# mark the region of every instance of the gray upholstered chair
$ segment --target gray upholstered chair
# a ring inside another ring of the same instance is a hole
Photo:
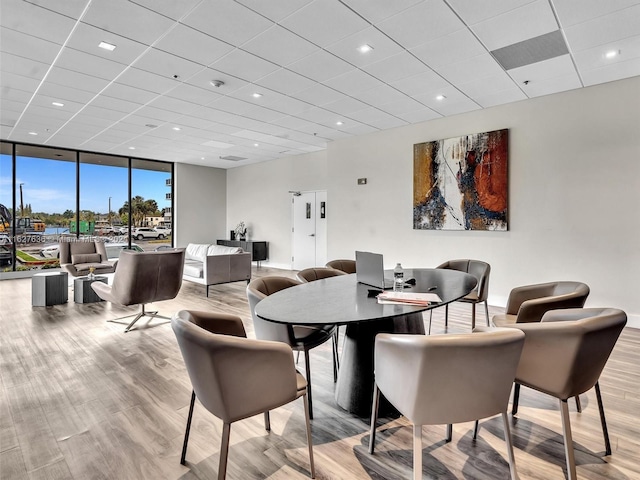
[[[100,282],[92,282],[91,287],[101,299],[124,306],[135,305],[142,305],[139,313],[118,318],[110,321],[115,321],[133,316],[135,317],[124,330],[128,332],[139,319],[144,316],[164,318],[171,318],[158,315],[158,311],[145,311],[145,304],[175,298],[181,288],[184,259],[184,248],[152,252],[121,251],[112,284],[108,285]]]
[[[328,262],[325,266],[329,268],[333,268],[344,272],[348,274],[356,273],[356,264],[355,260],[345,259],[337,259]]]
[[[507,412],[510,391],[524,342],[524,335],[512,333],[517,329],[494,329],[488,331],[465,334],[429,336],[389,334],[378,334],[375,341],[375,385],[373,399],[369,453],[374,451],[376,421],[380,393],[413,424],[413,470],[415,479],[422,479],[422,426],[466,422],[501,414],[503,419],[504,431],[512,480],[517,478]]]
[[[315,478],[309,411],[305,396],[307,383],[294,367],[291,348],[283,343],[247,339],[242,320],[238,316],[183,310],[176,313],[171,322],[193,387],[180,464],[185,464],[187,447],[196,396],[207,410],[223,421],[222,442],[219,462],[218,479],[223,480],[226,475],[231,423],[259,414],[264,412],[265,430],[270,431],[269,411],[302,397],[304,403],[311,478]]]
[[[449,269],[463,272],[474,276],[477,280],[477,286],[467,295],[458,301],[463,302],[470,303],[472,307],[472,319],[471,328],[474,329],[476,324],[476,304],[484,302],[485,307],[486,323],[488,327],[490,323],[487,300],[489,288],[489,280],[491,268],[489,264],[483,261],[468,259],[458,259],[456,260],[450,260],[438,266],[439,269]],[[448,326],[448,303],[445,307],[445,326]],[[431,329],[432,310],[429,321],[429,334]]]
[[[60,266],[72,276],[76,277],[86,275],[90,273],[90,268],[94,268],[94,274],[100,274],[111,273],[115,272],[117,260],[113,261],[108,260],[107,254],[104,242],[99,240],[85,241],[75,240],[70,242],[60,241],[59,244]]]
[[[558,281],[518,287],[511,290],[508,300],[505,313],[493,316],[492,321],[495,326],[507,326],[517,323],[539,322],[545,313],[550,310],[569,308],[578,308],[583,307],[590,292],[589,287],[584,283],[573,281]]]
[[[310,415],[313,419],[313,410],[311,384],[311,376],[309,356],[309,351],[335,337],[336,325],[311,326],[282,324],[263,320],[255,314],[255,307],[263,299],[272,294],[284,289],[300,285],[297,280],[285,277],[275,276],[266,276],[251,281],[246,289],[248,301],[254,324],[255,335],[258,339],[283,342],[290,346],[294,351],[303,351],[305,358],[305,368],[308,387],[308,400]],[[336,345],[334,344],[333,353],[334,373],[337,367]]]
[[[576,470],[567,398],[576,397],[595,386],[595,390],[604,438],[606,455],[612,454],[598,380],[605,365],[626,323],[627,315],[621,310],[610,308],[575,308],[550,311],[544,314],[540,322],[515,324],[511,327],[525,332],[525,343],[516,374],[513,405],[515,415],[519,399],[519,386],[523,385],[558,398],[562,419],[568,479],[576,479]]]

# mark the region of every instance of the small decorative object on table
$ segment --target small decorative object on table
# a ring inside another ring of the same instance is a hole
[[[95,267],[90,267],[89,269],[89,273],[87,277],[90,280],[94,280],[95,278],[95,273],[94,275]]]
[[[243,220],[235,227],[235,234],[236,240],[245,240],[246,238],[247,228]]]

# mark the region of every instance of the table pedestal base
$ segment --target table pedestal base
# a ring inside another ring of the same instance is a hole
[[[393,318],[347,324],[344,347],[340,361],[340,367],[336,389],[335,398],[338,405],[349,412],[361,417],[368,417],[371,413],[374,379],[374,356],[375,336],[379,333],[402,333],[421,334],[425,333],[422,313],[416,313]],[[381,394],[379,416],[388,416],[397,413]]]

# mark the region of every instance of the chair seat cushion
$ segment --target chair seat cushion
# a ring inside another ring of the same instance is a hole
[[[199,261],[193,260],[185,260],[183,274],[192,277],[199,278],[203,278],[203,263]]]
[[[87,254],[71,254],[71,263],[75,265],[82,264],[100,263],[102,259],[100,253],[91,253]]]
[[[475,291],[471,291],[468,295],[459,300],[462,302],[473,303],[477,303],[480,301],[478,296],[478,292],[474,290]]]
[[[191,260],[203,262],[206,260],[207,252],[208,247],[209,249],[210,244],[194,244],[190,243],[187,247],[185,253],[185,260]]]
[[[232,247],[221,245],[210,245],[207,250],[207,256],[217,255],[221,255],[234,254],[243,253],[243,249],[240,247]]]
[[[516,315],[504,314],[494,315],[492,319],[493,324],[497,327],[504,326],[513,325],[516,323],[517,317]]]
[[[72,265],[77,271],[78,273],[89,272],[90,268],[94,267],[96,273],[109,273],[114,271],[115,269],[114,265],[110,263],[97,263],[91,262],[93,263],[83,263]]]

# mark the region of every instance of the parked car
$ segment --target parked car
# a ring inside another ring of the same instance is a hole
[[[0,266],[11,265],[12,261],[12,242],[9,236],[5,234],[0,234]]]
[[[159,226],[155,227],[154,227],[156,231],[160,232],[162,234],[166,237],[168,237],[170,236],[172,232],[171,228],[170,228]]]
[[[147,227],[137,227],[132,230],[131,237],[138,240],[149,239],[149,238],[154,239],[164,239],[166,235],[162,233],[153,228]]]
[[[122,226],[118,228],[118,233],[121,235],[128,235],[129,231],[129,227],[127,226]]]

